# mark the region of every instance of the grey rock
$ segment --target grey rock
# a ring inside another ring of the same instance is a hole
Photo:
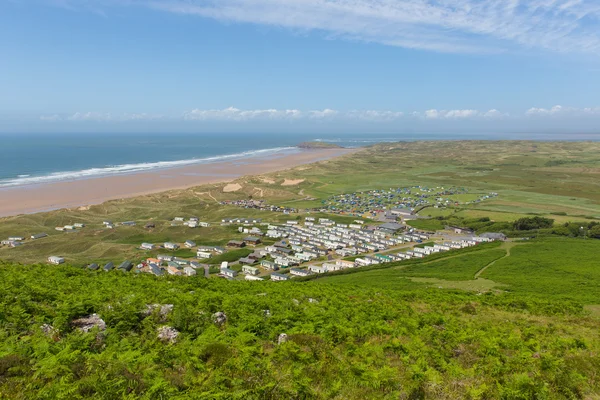
[[[90,332],[92,329],[97,328],[101,331],[106,331],[106,325],[105,321],[100,318],[97,314],[93,314],[88,316],[77,319],[72,321],[72,326],[81,331],[85,333]]]
[[[278,337],[278,345],[280,345],[288,341],[288,335],[285,333],[281,333]]]
[[[218,312],[214,314],[213,313],[212,318],[214,323],[220,326],[226,323],[227,321],[227,317],[225,313],[221,312]]]
[[[157,335],[158,339],[164,342],[171,343],[176,343],[179,333],[177,330],[172,327],[168,326],[163,326],[158,328],[158,333]]]

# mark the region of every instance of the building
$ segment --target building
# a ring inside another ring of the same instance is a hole
[[[126,226],[134,226],[137,224],[133,221],[124,221],[126,222],[122,222],[121,225]]]
[[[245,280],[254,281],[263,281],[264,279],[260,277],[252,275],[245,275]]]
[[[336,260],[336,264],[342,268],[354,268],[354,262],[345,260]]]
[[[246,246],[246,244],[244,241],[240,241],[232,240],[228,242],[227,246],[229,247],[242,248]]]
[[[39,233],[41,234],[36,234],[31,236],[31,239],[34,240],[43,238],[49,236],[45,233]]]
[[[196,243],[194,241],[188,240],[183,244],[188,248],[192,248],[196,246]]]
[[[237,277],[237,272],[233,270],[228,268],[225,268],[220,270],[220,274],[224,276],[230,278],[234,278],[236,275]]]
[[[170,250],[175,250],[179,249],[179,245],[171,242],[168,242],[164,243],[164,248]]]
[[[62,257],[55,256],[52,256],[48,257],[48,262],[52,264],[57,265],[61,264],[65,262],[65,259]]]
[[[293,275],[303,277],[308,276],[312,274],[310,271],[303,269],[295,268],[291,268],[290,270],[290,274]]]
[[[277,265],[273,262],[265,260],[264,260],[260,262],[261,267],[271,270],[278,270],[278,269]]]
[[[165,262],[171,261],[173,260],[173,256],[167,255],[158,255],[157,258],[161,261],[167,261]]]
[[[154,249],[154,245],[150,243],[142,243],[140,247],[143,250],[152,250]]]
[[[161,276],[165,273],[164,272],[157,264],[151,263],[150,265],[149,263],[150,273],[151,273],[156,276]]]
[[[328,271],[327,267],[321,266],[312,265],[307,268],[310,272],[313,272],[319,274],[327,273]]]
[[[403,225],[391,222],[392,223],[385,223],[379,226],[378,229],[384,231],[384,232],[395,233],[403,229]]]
[[[245,274],[255,275],[259,275],[260,274],[260,270],[256,267],[253,267],[248,265],[244,265],[242,268],[242,272]]]
[[[113,269],[114,269],[114,264],[112,262],[108,262],[103,268],[104,271],[109,271]]]
[[[129,272],[133,267],[133,263],[130,261],[127,260],[125,261],[119,265],[118,269],[125,272]]]
[[[272,273],[270,276],[272,281],[286,281],[290,279],[290,277],[284,274]]]
[[[253,236],[249,236],[245,238],[244,237],[244,242],[251,245],[257,245],[261,243],[261,239],[259,237]]]
[[[201,259],[205,259],[210,258],[212,257],[212,253],[204,251],[198,251],[197,254],[197,258]]]
[[[193,268],[189,266],[188,267],[184,267],[183,271],[186,276],[193,276],[197,274],[196,270]]]
[[[244,257],[246,258],[240,258],[239,261],[242,264],[246,264],[250,265],[255,263],[256,261],[255,259],[248,257]]]
[[[493,233],[487,232],[489,233],[484,233],[481,235],[479,236],[493,240],[497,240],[506,241],[507,237],[505,234],[501,233]]]

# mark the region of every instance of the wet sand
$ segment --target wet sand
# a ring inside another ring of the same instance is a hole
[[[348,149],[318,149],[313,150],[301,150],[297,153],[219,162],[130,174],[24,186],[4,188],[0,189],[0,217],[27,214],[65,208],[70,208],[100,204],[106,201],[125,198],[177,189],[182,189],[209,183],[228,182],[243,176],[269,173],[340,156],[355,151]]]

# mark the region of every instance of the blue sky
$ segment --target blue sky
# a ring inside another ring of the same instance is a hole
[[[363,132],[442,131],[596,131],[600,118],[600,2],[592,0],[160,0],[4,0],[0,8],[0,132],[78,132],[113,131],[218,132],[222,131],[325,132],[359,131]]]

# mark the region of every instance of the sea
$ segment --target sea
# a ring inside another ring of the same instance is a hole
[[[105,134],[75,133],[63,134],[50,133],[46,134],[0,134],[0,188],[64,181],[131,173],[229,160],[241,160],[252,157],[294,153],[300,151],[296,146],[303,141],[320,141],[334,143],[344,147],[360,147],[382,142],[425,140],[499,139],[524,139],[524,135],[488,134],[428,134],[420,133],[406,134],[337,134],[321,135],[312,133],[300,134],[255,133],[233,134],[155,134]],[[537,140],[565,140],[564,136],[530,134],[525,138]],[[568,136],[568,140],[600,140],[597,135]]]

